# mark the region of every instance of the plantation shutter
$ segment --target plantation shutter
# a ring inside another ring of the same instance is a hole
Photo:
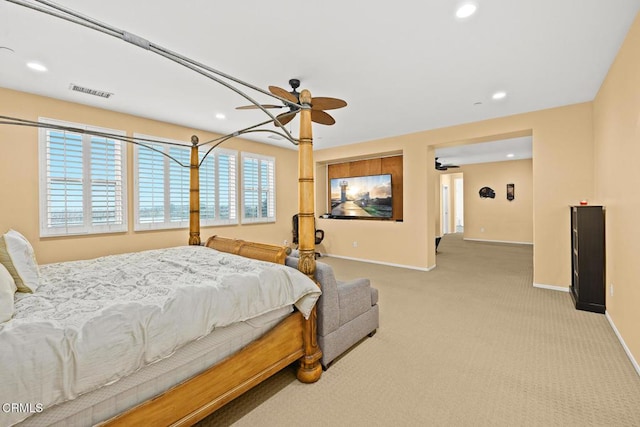
[[[165,167],[165,157],[158,150],[162,151],[162,146],[159,144],[152,145],[147,143],[148,147],[138,146],[137,151],[137,199],[138,207],[137,224],[144,224],[163,223],[165,220],[165,211],[164,207],[165,195],[164,185]]]
[[[261,216],[264,218],[275,218],[275,171],[274,162],[272,161],[261,160],[260,165],[260,178],[261,182],[260,189],[260,196]]]
[[[200,209],[202,225],[229,224],[237,223],[237,200],[236,196],[237,174],[237,152],[226,150],[217,149],[206,157],[200,168]]]
[[[200,158],[201,164],[199,173],[200,181],[200,218],[203,224],[206,224],[215,220],[217,211],[216,206],[216,188],[217,190],[216,180],[215,155],[213,154],[208,155],[202,162],[202,160],[204,153],[200,153]]]
[[[126,207],[126,179],[124,168],[126,162],[123,142],[113,139],[82,134],[62,130],[42,128],[40,132],[40,217],[40,236],[56,236],[74,234],[86,234],[127,231]],[[41,123],[68,126],[116,134],[124,132],[105,129],[100,129],[78,124],[41,119]]]
[[[136,181],[134,185],[136,205],[137,209],[134,213],[136,230],[172,228],[184,228],[189,226],[190,206],[190,164],[191,148],[187,146],[152,144],[141,139],[151,139],[162,140],[162,138],[136,134],[135,138],[140,138],[140,144],[136,146],[134,166],[136,173]],[[229,150],[215,149],[204,158],[206,151],[199,152],[200,166],[199,172],[200,182],[200,219],[203,226],[237,223],[236,206],[236,162],[237,152]],[[173,144],[181,144],[177,141],[165,140]]]
[[[245,157],[243,160],[243,191],[244,213],[244,219],[258,218],[258,191],[259,193],[258,167],[259,161],[255,158]]]
[[[242,178],[243,222],[260,222],[275,221],[275,159],[271,157],[260,156],[254,154],[242,153]]]
[[[84,225],[83,168],[83,151],[81,135],[60,131],[46,130],[46,194],[45,199],[46,205],[45,226],[46,230],[55,229],[61,234],[67,234],[73,229],[79,230]]]
[[[168,158],[164,159],[168,163],[169,173],[169,222],[184,222],[188,224],[190,208],[189,202],[190,192],[190,167],[184,167]],[[190,165],[190,148],[169,147],[169,155],[184,165]]]
[[[233,222],[237,221],[237,195],[236,191],[237,185],[237,153],[222,153],[218,155],[218,180],[219,184],[218,197],[218,204],[220,212],[219,217],[222,220],[227,220]]]
[[[116,141],[105,138],[92,136],[91,141],[91,212],[93,225],[113,225],[122,224],[124,220],[123,199],[123,190],[122,186],[123,178],[122,144]]]

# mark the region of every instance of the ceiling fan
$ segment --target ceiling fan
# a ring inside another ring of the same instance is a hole
[[[348,104],[343,100],[335,98],[323,97],[313,97],[311,103],[311,120],[317,123],[327,125],[334,125],[335,119],[323,110],[339,109],[344,107]],[[276,86],[269,86],[268,89],[272,94],[296,104],[300,103],[299,99],[300,93],[296,90],[300,85],[300,79],[290,79],[289,83],[292,88],[290,92]],[[267,104],[261,104],[262,107],[267,109],[284,108],[288,108],[288,111],[280,114],[276,117],[277,121],[282,125],[289,123],[295,116],[299,112],[300,108],[295,106],[291,106],[283,102],[283,105]],[[260,107],[256,105],[248,105],[235,108],[239,110],[252,109],[259,109]]]
[[[457,165],[448,164],[444,164],[438,161],[438,157],[436,157],[435,160],[435,169],[441,171],[445,171],[451,168],[459,168],[459,166]]]

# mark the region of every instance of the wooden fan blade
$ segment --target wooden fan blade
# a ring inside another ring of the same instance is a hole
[[[297,112],[297,111],[293,112],[292,111],[284,113],[277,115],[276,117],[277,121],[283,126],[290,122],[295,116]],[[275,126],[278,126],[277,123],[273,122]]]
[[[248,105],[244,106],[236,107],[237,110],[260,109],[257,105]],[[265,104],[261,104],[262,107],[268,109],[278,108],[282,108],[285,106],[281,105]]]
[[[311,110],[311,120],[314,122],[321,124],[327,125],[331,125],[335,124],[335,120],[332,116],[325,112],[320,110]]]
[[[274,86],[269,86],[269,91],[273,94],[282,98],[289,100],[289,101],[297,104],[298,103],[298,99],[293,95],[284,89]]]
[[[314,97],[312,99],[311,106],[312,110],[328,110],[342,108],[348,105],[344,100],[335,98],[325,97]]]

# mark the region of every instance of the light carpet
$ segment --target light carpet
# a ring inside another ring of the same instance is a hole
[[[319,260],[332,265],[339,280],[367,276],[379,290],[380,328],[374,337],[365,339],[333,363],[317,383],[309,385],[297,382],[293,368],[282,371],[202,421],[199,426],[467,426],[640,426],[640,380],[604,315],[575,310],[569,293],[533,288],[532,283],[532,246],[466,242],[457,234],[445,236],[439,246],[436,269],[426,272],[326,257]]]

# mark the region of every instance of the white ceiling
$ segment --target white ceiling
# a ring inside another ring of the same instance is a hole
[[[420,0],[353,2],[341,0],[306,2],[290,0],[215,2],[199,0],[184,2],[161,0],[59,0],[59,4],[136,35],[262,88],[273,85],[288,89],[288,80],[295,76],[315,96],[340,97],[349,103],[347,108],[329,111],[338,122],[333,126],[314,125],[315,148],[324,148],[592,100],[596,94],[640,6],[640,0],[476,0],[479,12],[464,22],[453,17],[457,2]],[[234,107],[247,104],[246,100],[200,75],[132,44],[9,2],[0,0],[0,46],[12,49],[0,49],[0,86],[227,134],[265,119],[261,111],[237,111]],[[108,100],[68,90],[71,83],[116,94]],[[24,67],[29,60],[39,61],[50,70],[41,74]],[[249,138],[283,146],[291,144],[255,134]],[[494,101],[490,96],[499,89],[508,92],[505,99]],[[252,93],[259,102],[275,103],[269,96]],[[217,112],[227,115],[226,120],[215,119]],[[296,119],[290,129],[297,135]]]
[[[532,158],[532,137],[528,136],[526,137],[514,138],[495,141],[439,148],[435,149],[435,156],[442,165],[462,165],[502,161],[519,160]]]

